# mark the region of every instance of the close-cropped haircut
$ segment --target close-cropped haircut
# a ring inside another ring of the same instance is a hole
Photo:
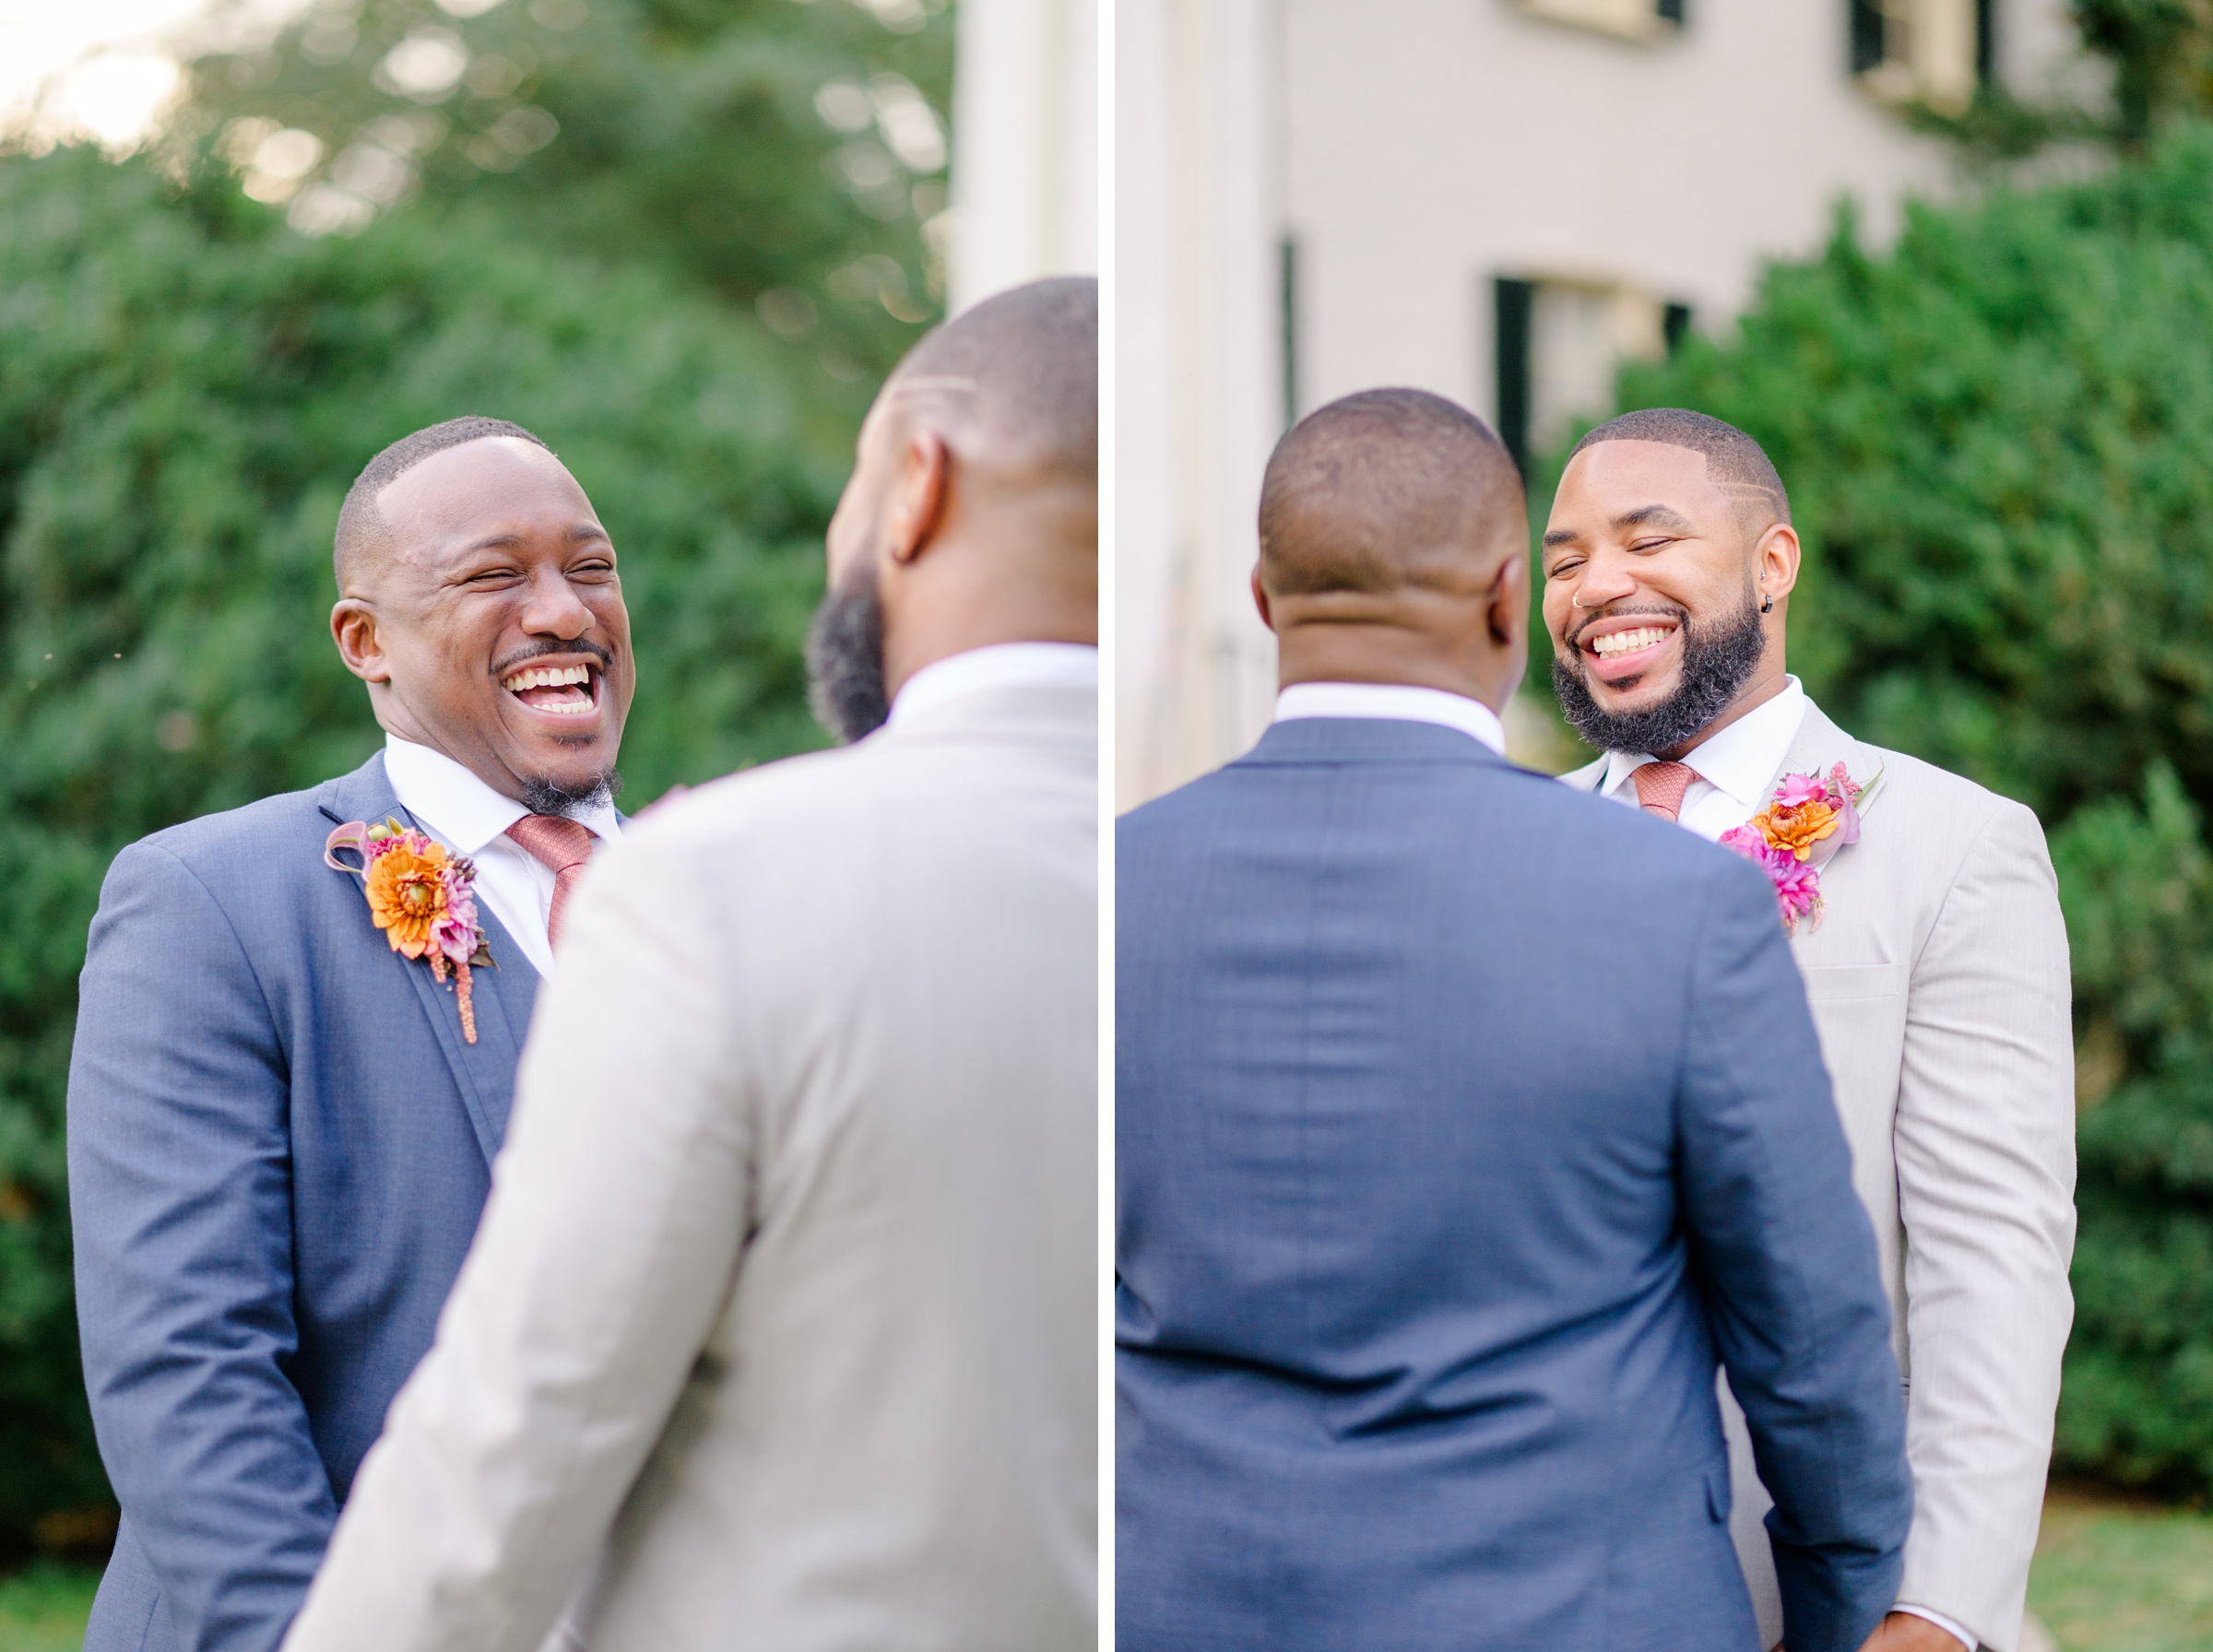
[[[1518,470],[1500,439],[1483,419],[1444,397],[1415,389],[1385,388],[1350,395],[1308,415],[1279,442],[1264,474],[1259,514],[1261,581],[1272,595],[1287,596],[1339,591],[1384,593],[1424,583],[1426,569],[1461,558],[1509,527],[1517,545],[1526,527],[1524,495]]]
[[[1646,441],[1677,446],[1701,454],[1706,458],[1709,477],[1731,498],[1750,531],[1763,531],[1769,523],[1792,523],[1788,495],[1776,469],[1759,444],[1743,431],[1703,413],[1683,408],[1651,408],[1626,412],[1592,429],[1577,444],[1574,454],[1603,442],[1624,440]]]
[[[375,503],[380,493],[402,475],[438,453],[478,440],[495,437],[514,437],[551,451],[543,441],[520,425],[474,414],[449,419],[416,431],[386,446],[369,462],[351,485],[341,506],[334,539],[334,572],[341,595],[346,591],[349,572],[368,557],[384,553],[391,548],[390,531]]]
[[[1019,463],[1095,481],[1098,442],[1098,283],[1094,277],[1070,277],[1034,281],[987,299],[927,335],[897,367],[889,387],[920,397],[941,396],[958,420],[975,428],[991,448]]]

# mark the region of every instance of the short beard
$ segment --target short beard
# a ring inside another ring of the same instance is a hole
[[[1724,711],[1757,668],[1765,650],[1760,613],[1748,594],[1741,616],[1706,631],[1693,625],[1686,614],[1678,613],[1684,655],[1679,683],[1674,694],[1645,711],[1616,714],[1604,711],[1592,696],[1579,648],[1573,664],[1554,656],[1553,683],[1563,714],[1585,741],[1603,751],[1657,755],[1686,746]]]
[[[524,781],[522,800],[532,814],[570,817],[579,809],[593,806],[609,806],[621,786],[621,775],[610,767],[578,782],[564,782],[543,776],[532,777]]]
[[[884,660],[884,619],[873,567],[864,566],[827,592],[814,615],[805,644],[811,711],[825,728],[842,743],[854,743],[883,726],[889,714]]]

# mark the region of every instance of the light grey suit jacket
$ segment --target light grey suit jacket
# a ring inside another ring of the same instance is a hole
[[[1826,918],[1793,940],[1853,1158],[1855,1186],[1874,1221],[1909,1401],[1908,1441],[1917,1498],[1899,1599],[1946,1613],[1998,1652],[2017,1652],[2049,1459],[2063,1352],[2074,1313],[2067,1275],[2074,1240],[2075,1121],[2067,942],[2041,828],[2030,809],[1914,758],[1856,742],[1811,703],[1781,773],[1825,772],[1841,761],[1855,782],[1871,783],[1858,844],[1836,850],[1821,870]],[[1768,1646],[1781,1631],[1772,1564],[1760,1521],[1770,1504],[1757,1480],[1740,1415],[1727,1404],[1736,1493],[1733,1527]],[[1604,761],[1562,777],[1582,790],[1597,786]]]
[[[485,1219],[428,1354],[370,1454],[288,1646],[294,1652],[528,1652],[571,1603],[549,1646],[613,1652],[1074,1652],[1095,1642],[1096,1236],[1096,692],[1029,687],[968,694],[853,746],[706,785],[644,820],[582,886],[565,921],[560,967],[540,997]]]

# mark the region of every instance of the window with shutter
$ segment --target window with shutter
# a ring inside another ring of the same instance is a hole
[[[1674,38],[1686,25],[1686,0],[1511,0],[1517,10],[1535,18],[1643,42],[1659,42]]]
[[[1883,100],[1899,103],[1918,101],[1954,113],[1970,103],[1979,87],[1991,79],[1994,66],[1994,6],[1992,0],[1848,0],[1851,71],[1867,90]]]
[[[1526,475],[1531,458],[1563,441],[1577,419],[1603,418],[1614,408],[1615,375],[1624,360],[1653,360],[1677,347],[1689,329],[1693,313],[1687,304],[1664,302],[1634,285],[1585,277],[1500,277],[1492,282],[1496,406],[1499,435]]]

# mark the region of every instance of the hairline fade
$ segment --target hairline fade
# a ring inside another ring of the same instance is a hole
[[[1771,513],[1769,521],[1788,525],[1793,521],[1788,495],[1779,474],[1760,444],[1745,431],[1711,416],[1690,409],[1665,407],[1632,410],[1604,421],[1585,434],[1569,454],[1570,460],[1586,449],[1608,441],[1647,441],[1683,448],[1704,455],[1710,478],[1731,501],[1740,517],[1750,523],[1746,494],[1757,494]]]
[[[904,418],[913,403],[937,402],[1014,462],[1026,462],[1058,473],[1096,480],[1098,437],[1098,286],[1095,277],[1060,277],[1028,282],[984,300],[926,334],[893,372],[882,389],[884,405]]]
[[[396,479],[430,457],[471,442],[498,437],[516,438],[552,453],[547,442],[521,425],[486,416],[469,415],[448,419],[415,431],[387,445],[371,459],[352,483],[342,504],[334,534],[333,572],[341,596],[346,592],[348,572],[369,553],[390,549],[390,530],[376,505],[378,496]]]

